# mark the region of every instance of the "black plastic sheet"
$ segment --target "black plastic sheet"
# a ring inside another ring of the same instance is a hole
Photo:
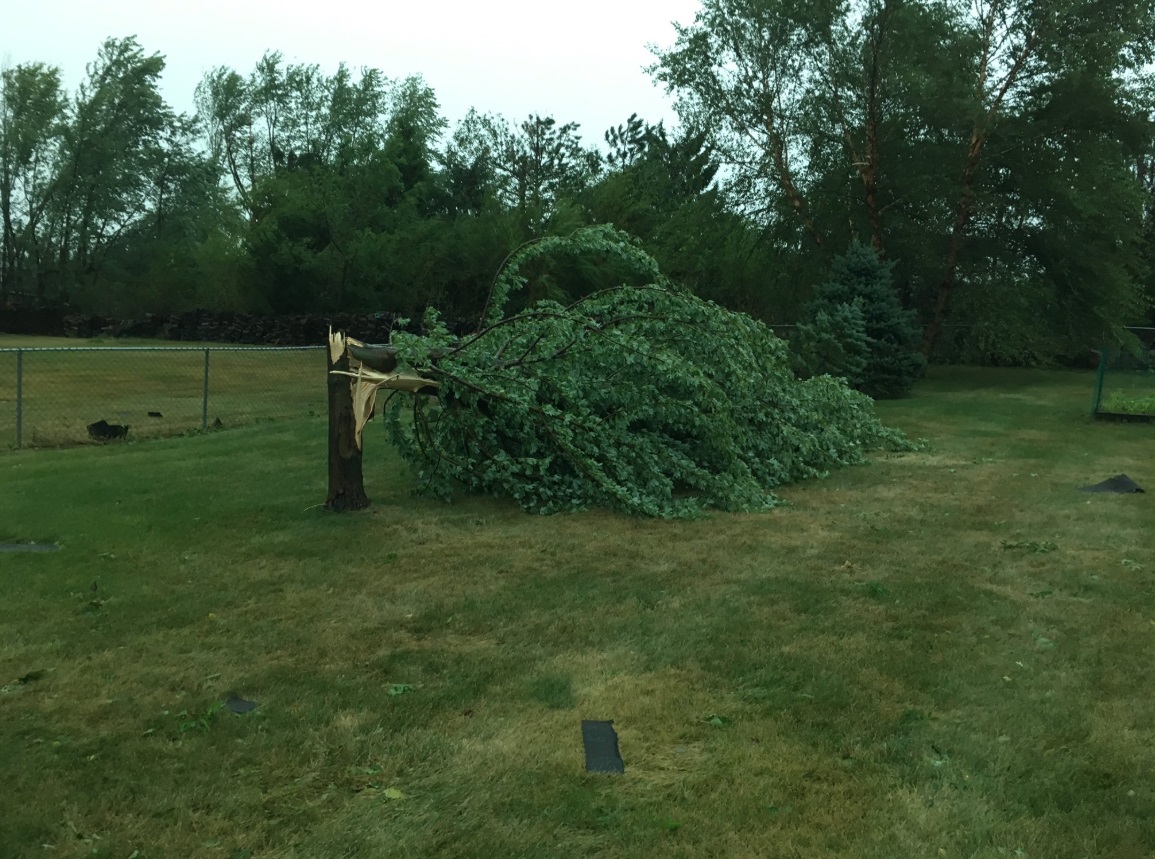
[[[1146,492],[1126,474],[1119,474],[1092,486],[1083,487],[1078,491],[1088,493],[1111,493],[1120,494],[1141,493]]]
[[[620,774],[624,773],[624,763],[620,755],[617,735],[612,726],[612,721],[604,721],[582,720],[582,733],[586,759],[586,772]]]
[[[226,702],[226,706],[231,712],[239,714],[247,713],[255,709],[258,705],[254,702],[234,697],[229,697]]]

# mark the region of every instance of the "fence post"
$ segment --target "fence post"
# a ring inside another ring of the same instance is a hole
[[[1098,415],[1101,402],[1106,369],[1109,359],[1109,347],[1105,345],[1100,350],[1098,367],[1097,368],[1091,413],[1091,417],[1094,418]]]
[[[208,399],[209,395],[209,381],[210,349],[205,347],[204,354],[204,375],[203,390],[202,413],[202,430],[207,430]]]
[[[20,449],[22,444],[22,366],[23,350],[18,348],[16,358],[16,434],[15,443],[16,449]]]

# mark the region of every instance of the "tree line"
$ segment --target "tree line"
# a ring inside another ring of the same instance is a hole
[[[213,69],[196,88],[194,117],[174,111],[159,93],[164,60],[129,37],[104,41],[76,92],[65,92],[59,69],[36,62],[0,72],[0,305],[70,306],[82,311],[122,317],[195,308],[271,313],[394,312],[417,316],[432,305],[449,318],[480,318],[501,262],[525,243],[608,223],[634,236],[668,276],[698,296],[773,323],[801,323],[836,261],[858,242],[887,263],[895,296],[920,325],[922,351],[967,360],[1034,362],[1077,353],[1150,319],[1155,278],[1155,0],[870,0],[816,4],[799,0],[705,0],[695,22],[678,28],[674,45],[656,51],[650,75],[674,97],[680,122],[675,130],[631,116],[590,145],[576,124],[537,114],[518,121],[475,110],[451,127],[423,78],[391,79],[378,69],[324,71],[269,51],[249,70]],[[615,260],[542,258],[519,301],[576,299],[630,278]]]

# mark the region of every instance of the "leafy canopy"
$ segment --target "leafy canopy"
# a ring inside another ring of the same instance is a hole
[[[432,491],[448,493],[457,480],[472,490],[509,496],[531,512],[548,513],[596,506],[656,517],[687,517],[708,508],[736,511],[767,510],[776,504],[773,487],[863,461],[868,448],[909,446],[901,434],[883,427],[874,415],[871,400],[828,375],[800,381],[793,375],[786,345],[758,321],[700,299],[664,280],[655,263],[630,237],[608,226],[585,228],[568,237],[547,237],[519,251],[498,276],[479,331],[455,343],[435,313],[427,316],[424,336],[397,332],[393,338],[403,362],[441,383],[440,402],[394,394],[385,409],[392,438]],[[567,304],[545,299],[509,317],[504,312],[515,295],[528,287],[525,272],[537,258],[556,254],[609,261],[647,285],[606,288]]]

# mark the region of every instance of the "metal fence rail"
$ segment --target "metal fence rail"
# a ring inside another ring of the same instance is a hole
[[[112,427],[127,427],[127,439],[138,439],[177,435],[193,430],[239,425],[258,421],[324,414],[326,406],[324,346],[276,347],[113,346],[109,347],[0,347],[0,447],[56,446],[89,442],[100,438],[99,426],[94,434],[88,427],[102,421]]]

